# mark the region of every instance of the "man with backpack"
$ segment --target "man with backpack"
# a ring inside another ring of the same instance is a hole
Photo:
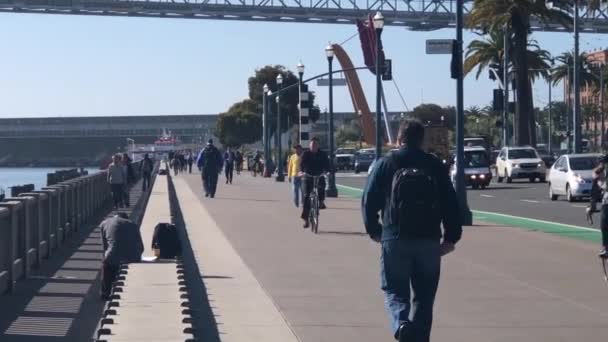
[[[401,148],[388,156],[377,161],[368,179],[362,200],[362,213],[366,230],[373,241],[381,242],[381,287],[385,294],[385,305],[390,318],[394,338],[401,342],[429,342],[433,315],[433,306],[439,281],[441,256],[453,251],[462,234],[462,227],[459,215],[457,198],[446,168],[439,159],[423,151],[424,127],[419,121],[407,121],[400,126],[398,140]],[[383,214],[382,225],[379,221],[379,212]],[[443,223],[443,235],[441,228]]]
[[[197,159],[197,165],[201,172],[205,197],[209,197],[214,198],[216,192],[219,173],[221,172],[223,161],[222,155],[218,149],[213,144],[213,140],[209,139],[207,145],[200,153]]]

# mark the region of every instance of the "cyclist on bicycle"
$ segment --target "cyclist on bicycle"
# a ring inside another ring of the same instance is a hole
[[[309,220],[310,202],[310,195],[312,191],[313,183],[312,177],[306,177],[306,175],[311,176],[319,176],[326,172],[330,172],[330,164],[328,154],[320,149],[318,138],[314,137],[310,140],[309,149],[302,154],[300,164],[300,174],[304,176],[303,183],[303,208],[301,218],[305,221],[303,228],[308,228],[310,224]],[[324,203],[325,197],[325,181],[324,177],[320,177],[318,185],[319,203],[319,209],[325,209],[326,207]]]
[[[603,188],[604,192],[601,201],[601,209],[600,226],[602,234],[602,249],[600,250],[599,257],[604,259],[608,259],[608,190],[608,181],[606,180],[606,176],[608,172],[607,166],[608,162],[608,155],[606,155],[600,159],[600,166],[594,170],[597,178],[604,180],[603,184]],[[596,175],[600,173],[603,173],[603,175]]]

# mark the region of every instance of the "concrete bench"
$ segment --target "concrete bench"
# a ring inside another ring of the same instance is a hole
[[[131,264],[123,266],[118,280],[115,285],[114,293],[105,313],[105,317],[97,334],[97,341],[123,341],[174,342],[194,341],[187,293],[183,276],[183,268],[180,261],[174,260],[157,260]],[[167,177],[159,175],[156,179],[148,203],[141,226],[142,238],[145,246],[144,261],[152,256],[151,243],[154,227],[159,223],[164,222],[171,223],[171,218]]]

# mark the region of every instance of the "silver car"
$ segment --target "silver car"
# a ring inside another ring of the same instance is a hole
[[[552,200],[557,200],[559,196],[566,196],[566,199],[571,202],[581,198],[590,196],[593,178],[592,171],[599,163],[599,159],[603,156],[600,154],[567,154],[560,157],[553,165],[550,170],[549,177],[549,198]]]

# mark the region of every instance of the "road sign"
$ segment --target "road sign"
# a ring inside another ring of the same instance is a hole
[[[335,78],[332,80],[333,86],[346,86],[346,79],[344,78]],[[317,79],[317,86],[329,86],[329,79],[325,79],[321,78],[322,79]]]
[[[426,41],[426,54],[452,54],[452,47],[455,41],[451,39],[430,39]]]

